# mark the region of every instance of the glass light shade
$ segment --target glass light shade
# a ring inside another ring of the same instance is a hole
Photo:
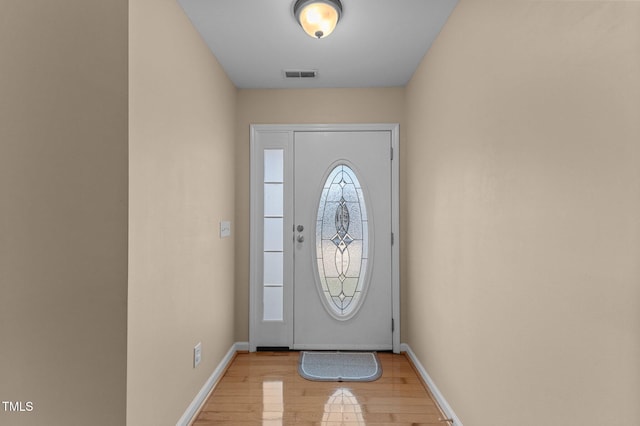
[[[300,9],[296,10],[296,16],[301,26],[308,35],[314,38],[323,38],[332,33],[335,28],[340,17],[340,5],[329,1],[313,1],[306,4],[302,4]]]

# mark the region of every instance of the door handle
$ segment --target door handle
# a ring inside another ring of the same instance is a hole
[[[298,243],[302,243],[304,240],[304,236],[300,235],[298,235],[296,240],[297,240]]]
[[[304,230],[304,226],[302,225],[297,225],[297,228],[296,228],[298,232],[302,232]]]

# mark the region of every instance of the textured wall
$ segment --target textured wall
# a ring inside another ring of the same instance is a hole
[[[640,424],[640,192],[640,2],[507,2],[462,0],[407,87],[406,181],[405,197],[407,264],[404,276],[408,311],[408,341],[465,425],[502,426]]]

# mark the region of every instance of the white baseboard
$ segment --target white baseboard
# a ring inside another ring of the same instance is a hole
[[[401,347],[401,352],[406,352],[422,378],[427,385],[430,391],[436,400],[436,401],[446,416],[453,421],[452,426],[464,426],[460,420],[456,415],[453,410],[428,374],[426,370],[408,344],[402,342]]]
[[[197,413],[204,402],[215,385],[220,379],[237,351],[249,351],[249,342],[238,342],[234,343],[210,376],[182,416],[175,425],[178,426],[188,426],[192,422],[193,418]]]
[[[251,349],[250,348],[249,342],[236,342],[234,345],[236,351],[239,352],[247,352]]]

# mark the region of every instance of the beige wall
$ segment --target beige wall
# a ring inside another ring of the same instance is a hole
[[[404,88],[369,88],[365,89],[249,90],[239,90],[237,114],[235,178],[237,192],[236,199],[236,251],[235,264],[236,270],[235,337],[237,341],[248,341],[249,327],[249,244],[250,136],[249,129],[251,124],[352,123],[401,123],[401,143],[402,147],[402,125],[404,117]]]
[[[130,0],[130,236],[127,413],[127,424],[134,426],[174,425],[194,398],[233,343],[234,281],[234,238],[219,239],[218,224],[220,220],[234,220],[234,139],[236,90],[188,20],[175,0]],[[197,369],[192,368],[193,346],[202,341],[202,363]]]
[[[0,23],[0,401],[33,402],[33,412],[7,413],[0,404],[0,425],[121,425],[125,422],[127,287],[127,1],[64,0],[60,1],[37,0],[3,2]]]
[[[405,194],[407,260],[404,274],[409,325],[407,340],[466,426],[503,426],[640,424],[640,119],[640,2],[503,2],[462,0],[407,87],[406,183]]]

